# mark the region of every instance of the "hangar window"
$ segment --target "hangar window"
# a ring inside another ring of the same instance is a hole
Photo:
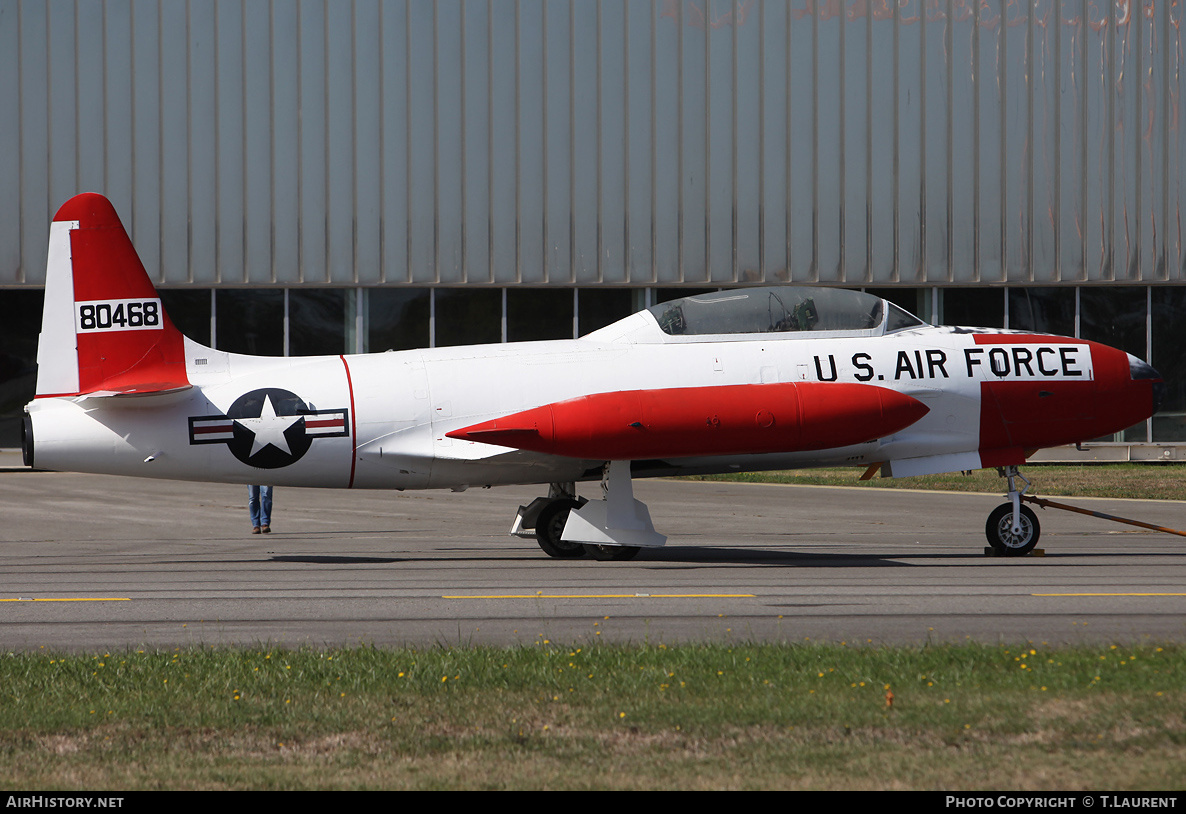
[[[688,297],[652,306],[649,310],[665,333],[672,335],[699,335],[755,333],[785,333],[815,331],[861,331],[877,333],[924,325],[923,321],[892,305],[888,306],[888,322],[883,329],[887,312],[886,303],[879,297],[852,290],[790,286],[726,291]]]

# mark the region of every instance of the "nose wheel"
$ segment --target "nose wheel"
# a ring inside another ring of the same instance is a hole
[[[986,523],[986,536],[989,543],[998,554],[1005,556],[1023,556],[1030,553],[1038,542],[1040,531],[1040,524],[1034,512],[1027,506],[1020,506],[1019,530],[1014,530],[1014,508],[1011,502],[1002,504],[991,512]]]
[[[1022,503],[1022,499],[1032,484],[1019,471],[1016,465],[998,468],[999,475],[1007,479],[1009,501],[999,506],[990,514],[986,523],[986,537],[991,547],[999,554],[1005,556],[1024,556],[1033,550],[1039,539],[1040,525],[1034,512]],[[1019,490],[1017,484],[1018,479],[1026,485]]]

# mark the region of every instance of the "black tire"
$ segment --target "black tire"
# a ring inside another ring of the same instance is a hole
[[[598,561],[624,561],[632,559],[641,551],[641,547],[588,544],[583,544],[584,551]]]
[[[1035,514],[1028,506],[1022,505],[1020,509],[1020,519],[1021,531],[1020,535],[1014,535],[1012,528],[1012,516],[1013,508],[1011,503],[1003,503],[991,512],[986,523],[986,536],[989,543],[997,552],[1006,556],[1024,556],[1031,552],[1037,544],[1040,534],[1040,524]]]
[[[562,541],[561,536],[570,511],[577,508],[581,505],[577,500],[561,498],[553,501],[543,508],[536,519],[535,530],[538,546],[549,556],[555,558],[579,558],[587,554],[583,544]]]

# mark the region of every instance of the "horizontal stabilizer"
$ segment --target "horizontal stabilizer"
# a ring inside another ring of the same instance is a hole
[[[121,390],[102,390],[80,394],[75,400],[106,399],[117,400],[123,402],[139,402],[151,400],[173,400],[173,398],[184,394],[193,388],[192,384],[158,383],[149,383]]]

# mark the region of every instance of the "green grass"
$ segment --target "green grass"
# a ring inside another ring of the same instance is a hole
[[[1116,498],[1162,499],[1186,500],[1186,465],[1176,464],[1132,464],[1066,465],[1027,465],[1021,472],[1035,484],[1030,493],[1042,496],[1086,496]],[[859,479],[865,470],[850,468],[823,468],[816,469],[745,473],[694,477],[690,479],[744,482],[884,488],[927,489],[951,491],[1003,494],[1006,489],[1005,482],[994,469],[979,469],[966,476],[958,473],[902,478],[873,478],[864,482]]]
[[[81,655],[11,654],[0,658],[0,787],[7,789],[525,789],[793,789],[797,788],[1112,789],[1181,788],[1186,781],[1186,649],[1179,646],[1049,648],[1040,644],[997,646],[874,647],[804,642],[784,645],[529,647],[502,649],[189,650]]]

